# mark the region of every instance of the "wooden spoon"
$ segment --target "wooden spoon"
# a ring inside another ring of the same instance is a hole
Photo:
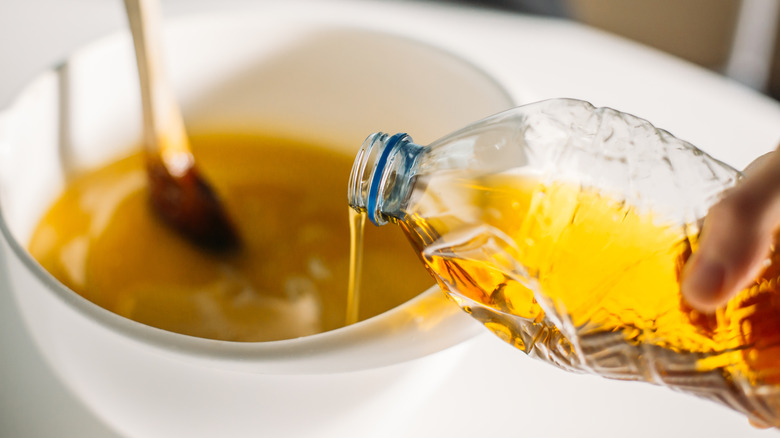
[[[150,196],[153,208],[166,222],[193,242],[209,249],[228,249],[238,245],[238,239],[233,227],[214,191],[197,170],[180,110],[163,70],[160,53],[160,22],[161,13],[158,0],[124,0],[135,48],[142,100],[144,143],[149,181]]]

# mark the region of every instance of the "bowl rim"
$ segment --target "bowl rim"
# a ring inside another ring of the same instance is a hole
[[[258,373],[280,373],[285,374],[341,372],[372,368],[413,360],[454,346],[478,334],[480,326],[463,312],[435,285],[399,305],[379,314],[351,325],[297,338],[260,342],[245,342],[209,339],[173,332],[143,324],[111,312],[88,300],[64,285],[40,265],[15,237],[6,221],[2,199],[0,195],[0,233],[11,250],[3,255],[16,257],[31,276],[68,308],[101,327],[130,340],[153,347],[160,352],[224,363],[236,361],[253,366]],[[348,355],[362,347],[378,342],[377,333],[381,337],[383,324],[396,315],[427,302],[444,303],[453,309],[444,316],[456,330],[426,349],[413,349],[405,354],[399,354],[392,360],[371,359],[357,363],[337,361],[347,365],[329,366],[331,356],[344,354]],[[507,104],[516,105],[516,99],[497,78],[472,60],[419,38],[391,32],[386,29],[363,27],[354,24],[337,22],[322,22],[325,28],[375,33],[412,42],[431,51],[443,54],[469,67],[506,98]],[[91,41],[72,52],[62,61],[32,77],[8,103],[5,108],[0,108],[0,118],[17,111],[18,103],[36,84],[72,59],[101,44],[110,44],[113,39],[128,38],[128,30],[122,29]],[[171,27],[205,19],[205,13],[170,19]],[[241,15],[234,10],[216,14],[223,18]],[[16,287],[9,285],[10,295],[17,296]],[[27,316],[22,315],[26,323]]]

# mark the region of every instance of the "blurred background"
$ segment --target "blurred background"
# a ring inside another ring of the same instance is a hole
[[[444,4],[537,15],[579,22],[657,49],[733,79],[780,101],[780,0],[373,0],[375,1]],[[127,27],[121,0],[0,0],[0,110],[4,107],[33,76],[63,60],[75,50],[93,40]],[[0,436],[53,436],[39,434],[39,430],[62,427],[65,436],[74,423],[85,435],[105,437],[114,435],[77,404],[50,372],[31,344],[0,282],[0,399]],[[241,9],[260,0],[162,0],[164,13],[169,17],[218,9],[222,10]],[[692,125],[683,132],[703,133],[708,121],[693,118],[672,126]],[[3,433],[18,427],[29,433]],[[41,404],[46,406],[45,415],[39,416]],[[5,273],[0,268],[0,281]]]
[[[558,17],[574,20],[661,50],[711,70],[721,73],[780,101],[780,0],[449,0],[449,2],[468,4],[511,11]]]
[[[734,79],[776,99],[780,99],[780,36],[778,30],[780,19],[780,0],[379,0],[386,1],[444,3],[518,13],[535,14],[580,22],[658,49]],[[0,59],[15,63],[14,68],[0,73],[4,88],[0,94],[0,106],[33,75],[62,59],[78,47],[100,36],[126,26],[121,0],[65,0],[56,2],[45,0],[0,0]],[[250,5],[256,0],[162,0],[164,13],[169,16],[215,8],[228,9]],[[58,37],[58,33],[67,33],[67,40]],[[23,27],[12,25],[16,23],[24,23]]]

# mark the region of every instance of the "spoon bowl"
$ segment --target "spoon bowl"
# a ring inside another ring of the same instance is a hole
[[[159,52],[161,46],[159,25],[161,14],[158,0],[124,0],[135,49],[140,85],[143,117],[144,145],[146,153],[150,198],[155,212],[175,230],[195,243],[211,249],[228,249],[236,246],[238,242],[237,236],[216,193],[196,168],[180,109],[167,80]]]
[[[48,71],[36,78],[0,116],[0,142],[4,159],[0,163],[0,227],[12,294],[35,343],[54,371],[81,402],[123,436],[159,437],[268,436],[343,436],[379,428],[389,435],[401,435],[434,393],[454,372],[467,350],[453,347],[479,333],[482,328],[434,287],[388,312],[346,327],[314,335],[274,342],[229,342],[187,336],[150,327],[112,313],[79,296],[44,271],[25,248],[34,226],[73,175],[135,152],[142,137],[138,84],[129,37],[125,33],[100,40],[72,55],[63,68]],[[310,142],[351,157],[367,131],[377,126],[411,129],[425,142],[479,117],[517,104],[500,84],[471,63],[396,30],[362,26],[375,6],[327,2],[327,14],[274,4],[273,13],[196,15],[175,20],[166,29],[166,60],[191,135],[212,132],[253,132]],[[387,58],[405,67],[388,72]],[[60,141],[62,131],[69,133],[67,145]],[[345,201],[344,239],[348,238]],[[345,25],[347,16],[361,21]]]

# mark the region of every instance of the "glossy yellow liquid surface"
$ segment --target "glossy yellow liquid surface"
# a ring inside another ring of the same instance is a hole
[[[243,243],[240,251],[230,254],[210,254],[196,248],[171,231],[149,209],[142,155],[131,156],[75,178],[39,223],[28,247],[35,258],[60,281],[91,301],[115,313],[157,328],[200,337],[236,341],[265,341],[294,338],[345,326],[349,269],[349,225],[344,206],[345,180],[350,172],[352,157],[313,146],[274,139],[237,135],[204,135],[191,138],[199,168],[213,185],[234,222]],[[361,320],[382,313],[412,298],[433,284],[403,237],[389,230],[372,227],[365,231],[366,250],[363,255],[363,282],[359,311],[353,318]]]
[[[425,196],[435,197],[445,189],[456,192],[472,206],[473,223],[451,214],[424,217],[413,213],[401,225],[426,259],[427,266],[457,303],[500,337],[532,355],[573,371],[586,371],[618,379],[645,380],[716,399],[769,424],[780,425],[780,300],[777,288],[780,258],[773,253],[770,266],[758,281],[714,315],[703,315],[691,309],[680,296],[679,273],[694,244],[681,226],[664,223],[649,212],[640,212],[611,198],[573,184],[559,183],[545,184],[535,178],[504,175],[472,181],[455,179],[430,183]]]
[[[346,318],[345,322],[347,326],[358,321],[360,301],[360,293],[362,277],[362,271],[363,253],[365,242],[365,226],[367,214],[348,207],[348,212],[350,232],[350,248],[349,271],[347,294]]]

